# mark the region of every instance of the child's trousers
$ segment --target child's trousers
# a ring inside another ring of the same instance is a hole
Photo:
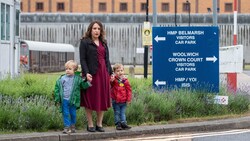
[[[76,121],[76,107],[74,105],[70,105],[69,100],[65,100],[64,98],[62,105],[63,103],[62,107],[63,119],[64,123],[64,127],[70,127],[71,125],[75,125]]]
[[[127,104],[125,103],[116,103],[113,99],[112,101],[112,105],[114,112],[115,124],[117,124],[119,122],[123,123],[122,122],[126,123],[126,115],[125,115]]]

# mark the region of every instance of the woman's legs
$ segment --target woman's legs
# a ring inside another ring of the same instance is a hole
[[[88,125],[87,130],[91,132],[100,131],[98,132],[103,132],[105,131],[102,126],[103,117],[104,113],[103,111],[96,111],[97,115],[97,119],[96,128],[94,128],[92,114],[93,111],[87,108],[85,108],[86,116],[88,121]]]
[[[93,123],[92,114],[92,110],[91,110],[87,108],[85,108],[86,115],[88,123],[88,127],[94,127]]]
[[[97,114],[97,126],[102,127],[102,124],[104,112],[102,111],[98,111],[96,112]]]

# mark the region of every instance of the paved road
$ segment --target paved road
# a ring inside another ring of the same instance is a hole
[[[247,71],[243,71],[243,73],[248,74],[246,75],[250,76],[250,71],[249,70]]]
[[[233,130],[223,131],[211,132],[201,133],[181,134],[163,135],[157,135],[147,136],[143,137],[143,136],[135,138],[126,138],[110,140],[111,141],[121,141],[119,140],[126,141],[246,141],[250,140],[250,129],[243,129],[241,130]]]

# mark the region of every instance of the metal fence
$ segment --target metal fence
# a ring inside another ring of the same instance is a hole
[[[143,64],[143,54],[136,53],[136,48],[142,48],[142,29],[143,24],[138,22],[132,23],[131,22],[124,23],[120,23],[104,22],[106,36],[110,50],[110,59],[112,64],[118,62],[126,64]],[[62,23],[58,22],[58,21],[54,23],[50,22],[43,22],[25,21],[21,23],[20,35],[21,39],[27,40],[40,41],[50,42],[57,43],[66,43],[71,44],[76,47],[79,47],[80,40],[82,36],[87,29],[89,22],[77,23],[70,23],[70,21]],[[245,63],[250,63],[250,55],[248,55],[250,52],[250,23],[238,23],[238,44],[242,44],[244,47],[244,57]],[[233,24],[230,22],[233,20],[227,20],[231,23],[218,23],[220,31],[220,46],[229,46],[233,45]],[[202,26],[211,26],[211,24],[205,23],[191,23],[192,26]],[[173,23],[158,23],[159,26],[173,26]],[[178,26],[187,26],[186,22],[181,24],[178,24]],[[77,51],[75,55],[78,62],[79,54]],[[226,19],[231,19],[230,15],[227,17],[223,17]],[[149,49],[149,51],[149,57],[151,54]],[[160,18],[158,21],[162,21]],[[194,19],[194,17],[191,18]]]

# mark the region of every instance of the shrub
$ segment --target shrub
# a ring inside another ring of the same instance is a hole
[[[149,94],[145,95],[144,104],[147,106],[145,107],[146,113],[152,113],[153,120],[156,122],[158,121],[169,120],[173,119],[173,118],[175,115],[175,101],[168,99],[167,98],[167,94],[161,93],[163,94],[151,93],[153,94]]]
[[[110,109],[107,109],[109,110],[104,113],[103,124],[103,125],[108,126],[114,126],[115,122],[114,124],[114,114],[112,106]]]
[[[127,121],[132,124],[137,125],[139,125],[145,122],[145,116],[146,118],[144,110],[145,108],[143,101],[140,99],[134,99],[133,101],[128,107],[126,113],[127,111]]]
[[[230,96],[229,97],[229,101],[230,101],[228,106],[230,111],[231,112],[237,114],[239,114],[247,112],[249,109],[250,102],[248,98],[246,96],[240,95],[232,95]]]
[[[200,91],[193,91],[186,89],[179,89],[163,90],[157,91],[152,89],[152,78],[144,79],[129,78],[132,89],[132,100],[131,104],[127,106],[126,116],[129,124],[138,125],[146,123],[174,120],[177,118],[184,118],[201,117],[222,115],[229,114],[241,114],[249,111],[249,107],[250,103],[248,98],[240,93],[234,94],[230,93],[223,86],[220,90],[219,95],[229,96],[229,105],[219,105],[214,103],[214,98],[215,94],[207,93]],[[57,107],[54,106],[53,98],[51,94],[54,88],[55,82],[58,76],[54,75],[26,74],[25,75],[14,79],[7,78],[7,79],[0,81],[0,131],[6,131],[13,132],[23,130],[41,131],[52,130],[61,130],[63,127],[63,121],[62,116]],[[77,110],[77,121],[76,126],[78,129],[86,126],[87,121],[83,107],[79,110]],[[104,113],[103,124],[105,126],[114,126],[114,116],[113,109],[111,108]],[[94,116],[93,120],[96,121],[96,114],[93,114]]]
[[[24,74],[23,76],[17,77],[13,79],[12,78],[8,78],[4,80],[0,81],[0,93],[2,94],[11,96],[16,98],[21,97],[28,97],[38,95],[42,96],[46,96],[52,98],[51,96],[54,88],[56,79],[58,76],[53,75],[49,75],[33,74]]]

